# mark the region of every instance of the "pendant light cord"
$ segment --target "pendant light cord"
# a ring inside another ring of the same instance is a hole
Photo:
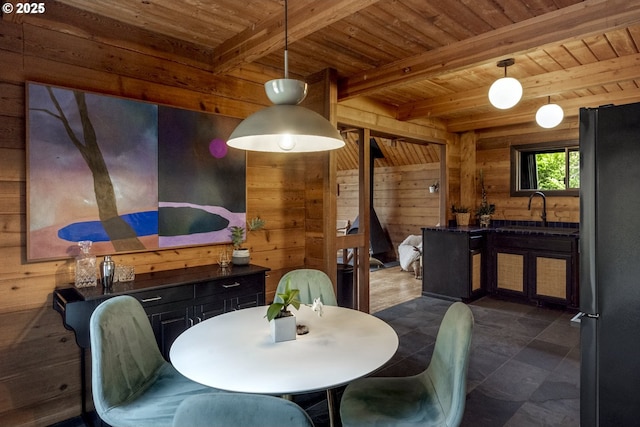
[[[285,17],[284,21],[285,37],[284,62],[284,75],[285,79],[289,79],[288,72],[288,2],[289,1],[285,0]]]

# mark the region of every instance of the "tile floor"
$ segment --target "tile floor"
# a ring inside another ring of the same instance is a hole
[[[570,324],[570,319],[575,313],[505,301],[489,297],[485,297],[470,304],[475,319],[475,323],[468,377],[468,395],[462,427],[480,427],[579,426],[579,328]],[[420,297],[374,314],[388,322],[398,333],[400,340],[398,352],[376,376],[399,376],[416,374],[428,365],[440,321],[451,302],[425,297]],[[313,396],[300,396],[295,400],[308,410],[318,427],[329,425],[325,401],[313,401]],[[315,398],[322,399],[321,393]]]
[[[574,313],[505,301],[489,297],[485,297],[470,304],[475,319],[475,323],[468,377],[468,395],[462,427],[529,427],[533,426],[560,427],[577,427],[579,423],[579,328],[569,323]],[[427,297],[420,297],[383,310],[374,314],[390,324],[398,333],[400,340],[398,352],[376,375],[383,376],[404,376],[420,372],[428,365],[440,321],[451,302]],[[317,427],[329,426],[325,392],[294,396],[295,401],[308,411]],[[84,427],[82,421],[78,418],[56,425],[56,427]],[[342,389],[336,391],[338,403]]]

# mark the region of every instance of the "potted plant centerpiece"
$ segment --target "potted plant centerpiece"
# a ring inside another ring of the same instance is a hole
[[[468,207],[452,205],[452,212],[456,218],[457,226],[468,226],[470,218],[470,210]]]
[[[245,236],[245,228],[240,226],[232,226],[228,228],[231,234],[231,238],[234,249],[232,253],[232,263],[235,265],[247,265],[250,261],[250,249],[242,247]],[[247,229],[250,231],[256,231],[262,229],[267,222],[259,217],[255,217],[247,222]]]
[[[270,323],[273,342],[278,342],[292,340],[296,339],[296,320],[294,315],[289,310],[289,305],[293,306],[296,310],[299,309],[301,303],[298,299],[299,289],[291,289],[290,284],[290,278],[286,283],[284,293],[277,294],[273,302],[268,308],[266,316],[265,316]]]

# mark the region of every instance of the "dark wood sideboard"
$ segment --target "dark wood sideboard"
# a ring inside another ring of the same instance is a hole
[[[101,286],[83,288],[69,287],[56,289],[53,294],[53,308],[61,314],[64,327],[74,331],[77,345],[81,348],[82,406],[83,418],[86,414],[86,357],[85,350],[90,347],[89,325],[90,317],[97,306],[105,300],[118,295],[130,295],[138,299],[146,311],[161,352],[167,361],[171,345],[178,335],[191,326],[213,316],[244,308],[265,305],[265,276],[268,268],[252,265],[238,266],[222,269],[217,264],[211,265],[136,274],[134,282],[114,283],[112,290],[107,291]]]

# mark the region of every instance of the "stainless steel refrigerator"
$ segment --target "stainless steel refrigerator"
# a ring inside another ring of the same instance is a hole
[[[613,427],[640,426],[640,103],[580,110],[580,309],[583,315],[580,320],[581,336],[581,394],[580,403],[581,427]]]

